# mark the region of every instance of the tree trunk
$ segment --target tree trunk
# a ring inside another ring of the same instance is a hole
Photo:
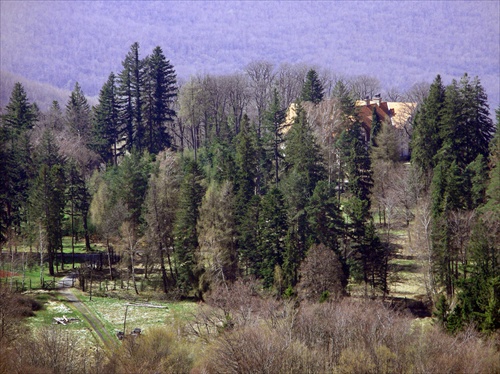
[[[165,265],[164,255],[163,250],[161,242],[159,247],[160,261],[162,277],[162,280],[164,293],[167,293],[168,291],[168,282],[166,270]]]
[[[89,212],[86,211],[82,212],[82,218],[84,230],[85,244],[86,251],[91,251],[90,242],[89,232],[88,227],[88,213]]]
[[[109,238],[106,238],[106,243],[108,256],[108,260],[110,276],[110,280],[113,280],[112,266],[111,255],[111,248],[109,242]]]

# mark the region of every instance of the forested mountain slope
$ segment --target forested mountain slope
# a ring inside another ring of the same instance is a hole
[[[379,78],[385,90],[394,87],[406,89],[416,82],[431,81],[439,72],[446,83],[465,72],[481,77],[493,108],[499,104],[499,3],[492,1],[468,2],[413,2],[240,2],[236,1],[226,2],[126,2],[84,1],[50,2],[7,1],[1,3],[1,69],[68,90],[78,81],[87,95],[96,96],[110,71],[119,72],[122,52],[136,40],[147,52],[158,44],[176,68],[179,77],[185,79],[191,75],[201,73],[225,74],[243,69],[252,60],[267,60],[276,64],[284,62],[314,64],[344,75],[365,74]]]

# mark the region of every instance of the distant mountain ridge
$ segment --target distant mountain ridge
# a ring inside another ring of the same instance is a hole
[[[229,74],[241,71],[252,61],[265,60],[274,63],[300,63],[327,68],[340,75],[350,76],[362,74],[377,77],[384,89],[396,88],[404,90],[419,82],[431,82],[439,73],[447,85],[467,72],[471,76],[479,76],[485,88],[492,111],[500,104],[500,26],[498,1],[290,1],[36,1],[0,1],[0,69],[71,91],[77,80],[87,95],[97,95],[110,72],[119,73],[122,62],[132,43],[138,42],[142,59],[159,45],[176,70],[179,79],[188,79],[191,74]]]
[[[3,109],[8,104],[14,85],[18,82],[22,84],[26,92],[31,103],[36,102],[40,109],[43,111],[47,110],[51,105],[54,100],[58,101],[61,107],[64,108],[70,97],[71,91],[59,88],[52,85],[31,80],[16,74],[1,70],[0,73],[0,109]],[[95,105],[97,102],[97,97],[87,97],[90,105]]]

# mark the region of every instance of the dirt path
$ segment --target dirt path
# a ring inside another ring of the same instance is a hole
[[[75,274],[71,274],[58,281],[57,286],[59,293],[62,296],[78,310],[89,324],[95,333],[100,339],[106,348],[111,349],[117,345],[117,339],[107,330],[102,322],[95,313],[90,310],[85,304],[80,301],[72,291],[72,287],[74,282]]]

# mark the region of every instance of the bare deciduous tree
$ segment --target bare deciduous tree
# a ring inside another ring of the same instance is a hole
[[[340,262],[336,253],[322,244],[318,245],[314,245],[310,248],[306,257],[301,264],[299,271],[300,280],[297,287],[300,298],[312,301],[317,301],[330,297],[334,299],[341,297],[344,293],[345,276]]]
[[[257,122],[257,133],[260,138],[263,117],[271,98],[272,91],[272,87],[276,74],[274,71],[274,66],[271,62],[263,61],[254,61],[246,66],[245,71],[249,78],[250,82],[250,90],[255,111],[254,117],[250,112],[250,116],[254,118]]]

